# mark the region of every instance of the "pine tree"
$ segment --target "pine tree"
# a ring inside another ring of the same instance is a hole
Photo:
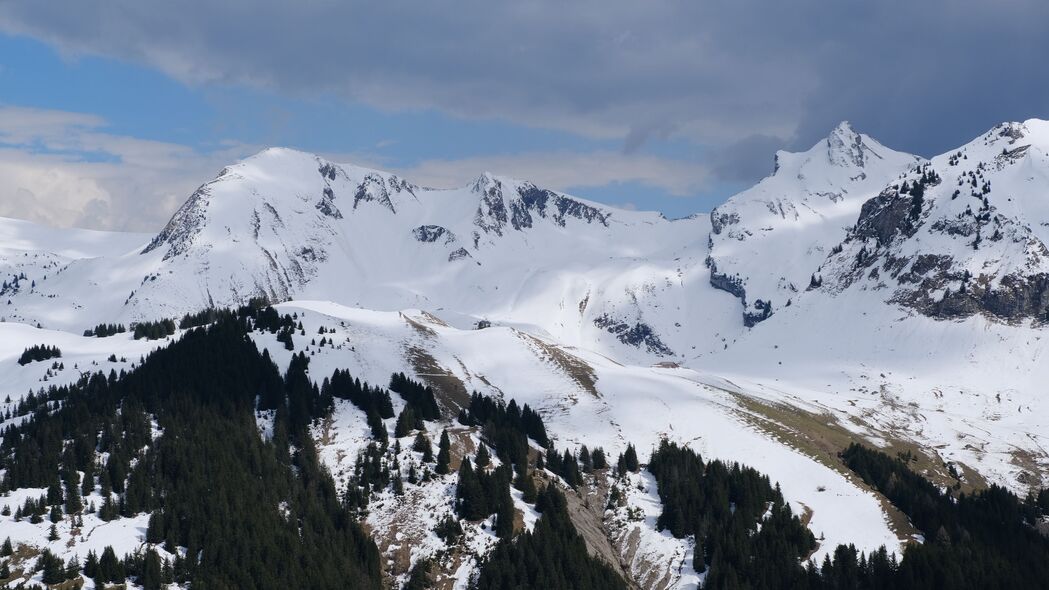
[[[85,576],[94,579],[97,577],[98,571],[98,558],[93,550],[89,550],[84,563],[83,571]]]
[[[56,475],[48,487],[46,504],[50,506],[61,504],[65,501],[64,500],[61,485]]]
[[[65,577],[65,572],[62,561],[53,554],[47,548],[40,554],[38,565],[42,570],[42,581],[47,585],[58,584],[64,581]]]
[[[142,572],[138,582],[143,586],[143,590],[160,590],[163,582],[160,559],[156,551],[151,548],[146,554],[142,568]]]
[[[486,446],[482,442],[477,453],[474,461],[477,466],[481,468],[486,468],[490,463],[490,454]]]
[[[632,444],[629,444],[624,454],[620,455],[619,459],[617,462],[617,467],[620,473],[623,474],[627,472],[638,472],[640,468],[636,450]]]
[[[7,537],[0,548],[0,557],[7,557],[13,555],[13,548],[12,543],[10,537]]]
[[[524,501],[528,503],[533,503],[536,501],[538,492],[531,474],[525,473],[521,473],[517,475],[514,483],[515,487],[522,492]]]
[[[604,469],[608,467],[606,456],[604,450],[599,447],[593,450],[592,457],[592,462],[594,470],[599,470]]]
[[[398,416],[395,427],[395,438],[401,438],[409,435],[414,430],[422,428],[422,421],[417,418],[415,413],[410,405],[406,405],[402,410]]]
[[[147,526],[146,537],[146,543],[159,544],[164,540],[163,522],[161,513],[159,511],[155,511],[150,514]]]
[[[84,472],[81,484],[81,495],[84,496],[90,495],[94,490],[94,460],[89,460],[85,465],[83,470]]]
[[[562,466],[561,475],[572,488],[576,488],[582,482],[582,478],[580,474],[578,464],[575,457],[566,448],[562,461]]]
[[[589,473],[593,470],[593,466],[591,454],[586,445],[582,445],[578,457],[579,462],[582,466],[583,472]]]
[[[433,461],[432,445],[429,439],[424,432],[420,431],[417,435],[413,443],[413,451],[422,453],[422,461],[428,463]]]
[[[122,582],[126,578],[123,565],[117,558],[112,546],[107,546],[99,559],[97,570],[96,582],[108,583],[111,582]]]
[[[495,532],[496,536],[502,539],[510,539],[513,535],[514,510],[512,502],[500,502],[496,513]]]
[[[380,443],[381,446],[385,448],[388,444],[389,440],[388,433],[385,424],[377,413],[373,411],[368,413],[367,419],[373,438]]]
[[[65,579],[73,579],[78,576],[81,568],[79,561],[76,555],[75,555],[70,558],[65,567],[64,576]]]
[[[450,471],[450,441],[447,430],[446,428],[442,433],[439,443],[439,451],[437,457],[436,473],[440,475],[447,475]]]
[[[65,495],[65,510],[66,514],[78,514],[83,508],[83,504],[81,498],[78,483],[72,480],[68,480],[67,483]]]

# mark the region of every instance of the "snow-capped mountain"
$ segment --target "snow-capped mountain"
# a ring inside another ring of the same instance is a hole
[[[294,336],[311,357],[310,375],[319,381],[338,367],[379,385],[401,370],[438,389],[443,404],[459,405],[470,390],[536,407],[559,446],[599,445],[616,454],[631,442],[647,450],[666,438],[685,443],[712,457],[746,461],[780,481],[786,498],[828,544],[853,542],[866,551],[902,540],[875,494],[833,467],[842,444],[855,439],[927,457],[922,467],[941,484],[976,486],[992,481],[1022,493],[1049,474],[1049,403],[1042,394],[1049,341],[1042,337],[1049,299],[1049,121],[1002,124],[969,144],[927,161],[886,147],[844,123],[806,153],[777,153],[775,173],[707,214],[678,220],[598,204],[522,181],[484,173],[466,187],[444,190],[421,187],[394,174],[338,163],[294,150],[272,148],[227,168],[196,191],[157,235],[61,231],[0,219],[0,365],[0,393],[18,401],[29,389],[77,381],[84,370],[122,371],[159,344],[121,334],[100,338],[80,335],[97,324],[155,320],[266,297],[303,324]],[[592,525],[635,580],[650,576],[668,589],[696,577],[681,560],[689,544],[656,531],[659,497],[639,474],[622,511]],[[425,557],[437,550],[431,505],[445,511],[449,484],[437,481],[412,501],[376,504],[368,522],[379,536],[397,530],[384,549]],[[330,422],[315,426],[321,460],[341,483],[372,434],[365,415],[349,402],[337,405]],[[17,354],[37,343],[62,348],[64,363],[15,365]],[[268,331],[250,336],[285,371],[292,355]],[[47,529],[24,523],[17,533],[43,544]],[[124,536],[111,524],[97,525],[107,535]],[[85,545],[62,551],[82,558]]]
[[[83,330],[100,320],[129,322],[182,315],[189,310],[237,305],[252,297],[330,300],[375,310],[395,310],[412,307],[453,311],[480,320],[528,324],[570,345],[597,345],[603,351],[680,360],[696,349],[694,334],[683,326],[703,326],[714,342],[739,332],[738,322],[725,312],[731,298],[709,291],[704,264],[709,227],[706,215],[671,222],[657,214],[615,209],[551,191],[527,182],[485,174],[466,187],[450,190],[424,189],[389,173],[332,163],[313,155],[285,149],[269,149],[227,169],[196,191],[158,235],[122,255],[74,261],[46,281],[37,275],[37,289],[14,297],[5,317],[56,328]]]
[[[870,137],[856,132],[848,122],[843,122],[826,138],[805,152],[793,153],[781,151],[776,154],[774,173],[753,187],[734,196],[711,212],[710,256],[711,284],[735,295],[742,301],[744,323],[753,325],[767,318],[780,308],[791,305],[806,288],[819,282],[814,272],[855,221],[862,205],[903,172],[915,166],[920,158],[887,148]]]
[[[824,289],[840,292],[850,288],[884,290],[889,301],[936,318],[959,318],[981,313],[1005,322],[1046,321],[1049,308],[1049,193],[1049,122],[1032,120],[1022,123],[1003,124],[958,149],[915,166],[864,205],[854,227],[823,268]]]

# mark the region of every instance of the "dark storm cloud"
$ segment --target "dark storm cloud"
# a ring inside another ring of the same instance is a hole
[[[712,158],[712,172],[720,179],[730,182],[746,182],[769,175],[773,172],[775,165],[774,153],[784,147],[784,141],[780,138],[764,135],[754,135],[737,142],[728,144],[715,152]]]
[[[1043,0],[825,1],[591,1],[445,2],[233,1],[53,0],[46,2],[0,2],[0,29],[45,39],[71,54],[98,54],[148,64],[189,83],[245,83],[300,97],[328,93],[390,109],[431,108],[462,117],[496,117],[526,125],[563,129],[590,137],[619,139],[628,153],[652,137],[677,136],[707,147],[725,176],[738,179],[769,170],[770,148],[782,143],[806,148],[844,118],[893,147],[928,154],[951,148],[1001,120],[1049,115],[1048,36],[1049,4]]]

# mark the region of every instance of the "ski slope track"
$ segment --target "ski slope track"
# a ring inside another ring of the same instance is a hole
[[[58,230],[0,218],[0,396],[15,402],[32,389],[75,381],[83,372],[127,368],[166,340],[136,342],[128,332],[100,339],[81,335],[96,324],[155,320],[266,297],[302,320],[312,378],[320,381],[338,367],[382,386],[399,370],[438,388],[442,405],[453,410],[471,390],[528,404],[541,413],[558,447],[601,446],[614,455],[633,442],[644,456],[664,438],[690,445],[705,457],[742,462],[768,474],[821,541],[817,560],[839,543],[897,550],[904,539],[881,500],[807,442],[831,432],[894,450],[913,448],[927,454],[931,465],[955,464],[965,485],[999,483],[1023,494],[1049,475],[1049,407],[1042,390],[1048,379],[1046,324],[1049,312],[1049,122],[1004,123],[962,147],[928,160],[889,149],[844,123],[805,153],[778,152],[774,174],[706,214],[671,221],[656,213],[625,211],[487,172],[458,190],[424,188],[396,175],[276,147],[230,166],[197,190],[156,235]],[[610,510],[605,517],[610,540],[633,538],[627,573],[665,581],[665,587],[694,587],[700,578],[684,560],[691,544],[655,530],[658,502],[654,481],[640,474],[627,502],[645,517],[633,522]],[[412,562],[442,549],[430,530],[447,508],[448,483],[439,479],[417,499],[426,509],[408,515],[391,500],[368,516],[373,530],[389,526],[416,534]],[[340,403],[330,423],[316,428],[321,458],[339,481],[370,436],[361,411]],[[46,541],[47,528],[20,522],[11,536],[82,560],[94,542]],[[61,347],[63,368],[44,362],[17,365],[19,353],[37,343]],[[97,525],[129,550],[141,543],[143,524]],[[269,333],[252,335],[283,369],[292,355]],[[330,345],[307,345],[323,326]],[[678,564],[666,571],[651,568],[660,561]],[[488,546],[478,527],[478,554]],[[832,430],[805,431],[817,421]]]

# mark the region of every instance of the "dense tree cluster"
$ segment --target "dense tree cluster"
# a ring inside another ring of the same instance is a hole
[[[509,493],[512,473],[509,466],[503,465],[490,471],[480,466],[475,470],[469,457],[464,457],[460,465],[456,495],[456,510],[460,517],[468,520],[477,521],[485,519],[495,513],[496,517],[495,533],[501,538],[508,538],[512,536],[514,511],[512,499]]]
[[[337,399],[344,399],[349,401],[367,414],[375,414],[384,419],[394,418],[394,410],[388,391],[370,385],[352,377],[348,370],[336,369],[330,378],[326,379],[321,388],[322,393]]]
[[[1049,540],[1034,527],[1049,509],[1049,492],[1043,490],[1023,500],[1001,487],[993,485],[986,489],[953,497],[910,469],[904,460],[854,443],[841,454],[845,464],[902,510],[925,537],[925,543],[908,545],[899,563],[876,556],[857,556],[855,550],[838,548],[833,561],[822,565],[823,588],[936,588],[959,589],[995,588],[1049,588]]]
[[[93,328],[84,331],[84,337],[94,337],[103,338],[126,332],[126,327],[122,324],[106,324],[99,324]]]
[[[140,322],[133,325],[133,338],[136,340],[142,339],[153,340],[164,338],[174,334],[176,330],[176,325],[174,321],[170,319],[165,319],[157,321]]]
[[[526,404],[522,409],[513,398],[507,403],[473,392],[469,406],[461,411],[458,419],[461,424],[480,428],[482,439],[492,447],[503,464],[512,465],[516,474],[515,487],[530,494],[534,494],[534,486],[528,477],[529,455],[529,438],[544,448],[550,444],[542,418]]]
[[[526,404],[522,408],[517,405],[516,401],[512,400],[507,404],[476,392],[471,395],[469,407],[460,414],[459,421],[466,425],[511,429],[521,433],[530,438],[544,448],[549,446],[550,442],[544,425],[541,416]]]
[[[209,308],[195,313],[187,313],[179,320],[178,328],[184,330],[207,325],[217,321],[222,317],[229,317],[232,312],[227,310],[221,310],[213,308]]]
[[[583,481],[583,479],[576,456],[567,449],[561,454],[554,448],[548,448],[544,460],[544,468],[559,476],[573,489],[578,487]]]
[[[655,476],[663,509],[656,525],[677,537],[695,535],[697,541],[694,565],[699,572],[708,564],[706,588],[792,588],[802,573],[800,563],[816,546],[814,537],[793,513],[777,487],[773,487],[768,478],[753,469],[735,464],[727,465],[719,461],[705,462],[693,450],[664,441],[651,457],[648,470]]]
[[[590,555],[581,536],[576,531],[569,517],[565,496],[553,485],[548,485],[539,495],[535,508],[542,513],[532,532],[524,532],[512,541],[502,541],[482,563],[475,587],[479,590],[500,590],[508,588],[542,588],[546,590],[613,590],[626,588],[624,581],[605,563]]]
[[[18,360],[18,364],[25,365],[33,362],[37,362],[57,358],[61,358],[62,354],[59,348],[55,346],[41,345],[33,345],[23,351]]]
[[[406,437],[414,431],[423,429],[424,425],[422,420],[415,412],[412,405],[406,404],[398,416],[395,425],[395,430],[394,437],[399,438]]]
[[[637,473],[640,469],[640,465],[636,449],[632,444],[628,444],[624,453],[620,454],[617,460],[617,472],[622,475],[630,472]]]
[[[413,410],[415,416],[421,420],[431,421],[440,419],[440,411],[431,387],[423,385],[410,379],[403,373],[392,374],[389,389],[399,394]]]
[[[45,487],[49,512],[62,520],[62,507],[78,510],[77,501],[85,492],[100,493],[107,498],[99,514],[108,518],[152,512],[147,537],[183,554],[172,565],[172,580],[207,588],[380,587],[378,550],[341,503],[330,478],[317,461],[315,450],[301,423],[324,410],[315,386],[303,387],[304,361],[293,362],[285,380],[246,335],[247,318],[239,315],[187,333],[181,340],[150,354],[134,372],[90,375],[71,386],[56,387],[35,396],[28,420],[5,427],[0,449],[1,488]],[[276,399],[272,442],[260,438],[255,420],[256,402],[261,398]],[[145,552],[137,569],[121,564],[141,585],[152,585],[157,563]],[[119,577],[119,572],[104,572],[102,577]]]
[[[709,564],[704,587],[833,590],[904,590],[932,588],[965,590],[983,588],[1049,588],[1049,542],[1034,526],[1049,510],[1049,491],[1043,490],[1022,500],[998,486],[955,498],[908,468],[906,460],[853,444],[842,453],[843,462],[905,513],[924,535],[925,542],[908,544],[901,559],[881,548],[867,556],[851,545],[838,545],[822,563],[801,563],[814,546],[814,540],[765,477],[746,467],[704,462],[691,451],[666,442],[654,453],[648,468],[655,476],[664,510],[656,523],[676,536],[697,535],[696,568]]]

